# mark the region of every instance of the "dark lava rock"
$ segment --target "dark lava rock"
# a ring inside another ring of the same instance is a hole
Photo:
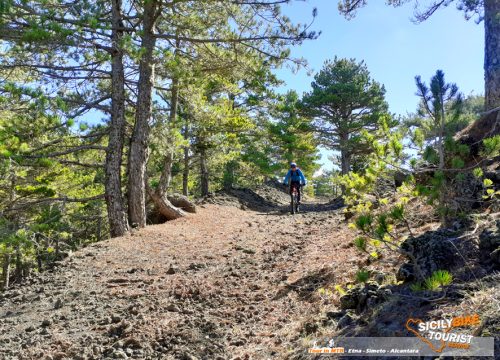
[[[479,239],[479,246],[484,255],[492,261],[495,266],[500,267],[500,220],[497,220],[495,224],[487,228],[480,234]]]
[[[348,290],[346,294],[340,298],[340,305],[341,309],[345,310],[350,309],[355,309],[359,313],[363,311],[367,306],[373,306],[382,302],[388,298],[391,294],[390,289],[379,287],[378,283],[372,282],[368,282],[366,283],[355,287]]]
[[[434,272],[438,270],[449,270],[455,265],[455,261],[459,258],[456,250],[452,243],[450,243],[449,237],[442,233],[438,232],[428,232],[416,237],[411,237],[407,239],[402,243],[401,248],[414,256],[421,272],[422,277],[429,277]],[[396,278],[400,281],[410,281],[417,278],[413,264],[404,264],[399,270]]]
[[[340,318],[344,316],[347,313],[344,311],[330,311],[326,313],[326,317],[329,319],[335,319],[335,320]]]
[[[337,324],[337,328],[340,329],[344,328],[351,325],[355,323],[355,318],[353,313],[347,312],[345,315],[340,318]]]
[[[170,265],[170,266],[166,273],[170,275],[174,274],[178,272],[178,268],[176,266],[172,265]]]

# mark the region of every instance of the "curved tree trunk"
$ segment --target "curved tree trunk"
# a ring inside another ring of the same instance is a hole
[[[485,33],[485,61],[484,65],[485,75],[485,109],[486,111],[500,106],[500,1],[496,0],[484,0],[484,11],[485,17],[484,21]]]
[[[154,79],[154,63],[153,55],[156,39],[153,33],[154,26],[158,4],[157,0],[144,1],[143,25],[141,46],[144,50],[139,67],[139,75],[138,92],[135,123],[130,145],[129,164],[128,199],[129,221],[139,227],[146,227],[146,167],[148,155],[149,126],[152,110],[152,94]]]
[[[180,208],[185,211],[191,213],[196,213],[196,206],[193,202],[188,199],[188,197],[180,194],[173,194],[167,196],[168,201],[174,206]]]
[[[176,207],[170,202],[166,196],[162,196],[155,192],[151,187],[147,186],[147,191],[149,195],[153,201],[160,214],[164,216],[167,220],[171,220],[179,218],[187,215],[185,211],[181,209]]]
[[[120,43],[123,36],[123,31],[118,29],[123,28],[121,10],[121,0],[112,0],[112,20],[113,24],[112,39],[113,50],[111,55],[112,59],[112,93],[111,116],[108,145],[106,153],[105,170],[105,196],[107,207],[107,211],[111,237],[123,236],[128,230],[128,224],[122,194],[121,170],[125,129],[125,101],[124,78],[123,53]]]

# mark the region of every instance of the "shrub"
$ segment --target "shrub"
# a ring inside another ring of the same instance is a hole
[[[365,283],[369,280],[370,276],[370,272],[369,271],[364,269],[361,269],[357,271],[356,276],[356,281],[359,283]]]

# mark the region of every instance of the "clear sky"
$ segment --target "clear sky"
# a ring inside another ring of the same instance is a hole
[[[354,19],[347,20],[337,12],[337,0],[310,0],[306,1],[293,1],[288,5],[283,5],[283,12],[295,22],[305,23],[311,21],[313,8],[318,7],[318,15],[311,29],[322,31],[319,39],[306,42],[292,49],[292,56],[306,58],[313,73],[309,77],[305,68],[295,74],[287,69],[278,70],[278,76],[287,82],[280,90],[294,89],[300,94],[309,90],[314,73],[320,70],[325,60],[336,56],[364,60],[373,79],[385,85],[386,97],[391,112],[403,115],[415,111],[418,101],[414,79],[415,75],[420,75],[427,83],[437,69],[443,69],[447,82],[455,82],[464,95],[484,93],[484,75],[483,71],[484,51],[484,25],[475,23],[474,19],[466,21],[462,12],[456,9],[456,4],[452,3],[449,7],[438,10],[432,17],[425,22],[418,24],[412,23],[413,3],[397,8],[385,5],[385,0],[369,0],[367,6],[360,9]],[[324,156],[321,162],[330,168],[328,159]]]

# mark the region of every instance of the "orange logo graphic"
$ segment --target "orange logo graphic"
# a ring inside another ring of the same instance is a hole
[[[454,328],[463,327],[471,327],[480,323],[479,315],[475,314],[476,315],[470,315],[448,319],[437,320],[424,322],[423,320],[416,318],[409,318],[406,323],[405,326],[407,330],[415,335],[419,339],[425,343],[435,352],[440,353],[447,347],[466,349],[470,348],[470,344],[473,337],[472,335],[453,333],[449,332]],[[434,343],[430,341],[434,339]]]
[[[441,353],[446,346],[446,342],[444,340],[440,340],[440,347],[436,348],[432,342],[426,338],[423,337],[418,331],[411,327],[412,323],[417,325],[420,323],[425,323],[420,319],[415,319],[411,318],[407,320],[406,325],[407,330],[413,333],[414,334],[421,340],[429,346],[432,350],[436,352]],[[451,327],[446,330],[447,333],[451,329]]]

